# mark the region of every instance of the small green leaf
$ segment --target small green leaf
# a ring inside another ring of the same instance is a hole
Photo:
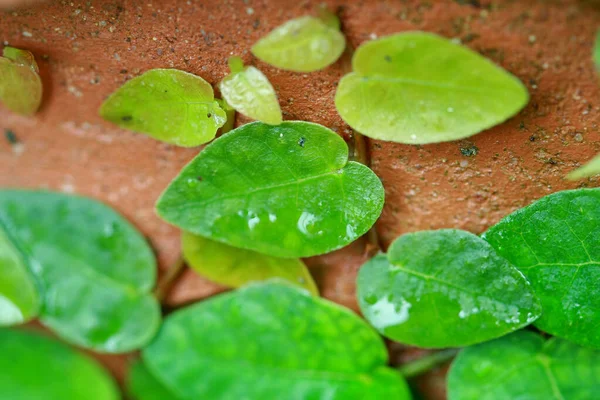
[[[504,335],[529,324],[540,315],[540,306],[528,283],[518,270],[495,252],[489,244],[475,235],[464,231],[449,230],[425,231],[402,235],[393,242],[387,255],[379,254],[360,269],[357,285],[358,300],[362,311],[369,322],[384,335],[399,342],[430,348],[457,347],[481,342]]]
[[[581,345],[600,348],[600,331],[597,324],[600,319],[600,296],[598,296],[598,282],[600,282],[600,189],[581,189],[555,193],[509,215],[485,233],[484,238],[503,256],[519,268],[531,283],[542,304],[543,314],[535,323],[536,327],[546,332],[572,341]]]
[[[25,262],[38,283],[42,300],[39,320],[63,338],[75,344],[104,352],[124,352],[144,346],[152,338],[158,327],[160,319],[160,308],[150,292],[155,283],[156,267],[154,256],[143,236],[132,226],[110,208],[90,199],[56,193],[13,190],[1,190],[0,195],[0,227],[4,228],[8,237],[23,256]]]
[[[182,236],[182,249],[184,258],[190,267],[202,276],[207,278],[214,282],[231,287],[239,287],[253,281],[262,281],[272,278],[279,278],[303,288],[318,296],[318,290],[314,281],[305,265],[298,258],[281,258],[273,257],[247,250],[236,248],[189,233],[184,232]]]
[[[119,400],[120,396],[116,385],[109,375],[97,362],[59,342],[37,333],[5,329],[0,329],[0,398],[10,400],[83,400]]]
[[[273,125],[279,125],[282,121],[282,115],[275,91],[265,75],[259,70],[252,66],[244,67],[242,60],[238,57],[231,57],[229,61],[231,74],[224,78],[219,85],[221,93],[225,100],[235,109],[239,112],[253,119],[258,120]]]
[[[571,180],[578,180],[584,178],[591,177],[600,174],[600,155],[598,155],[583,166],[571,172],[566,177]]]
[[[265,37],[259,40],[251,49],[252,53],[261,60],[278,68],[299,72],[311,72],[325,68],[336,61],[344,51],[345,45],[345,39],[338,27],[332,26],[321,19],[309,16],[306,16],[291,20],[273,30]]]
[[[183,400],[177,397],[152,375],[142,361],[137,360],[130,367],[127,379],[127,390],[132,399],[133,400]]]
[[[596,399],[600,390],[600,352],[580,347],[565,340],[554,338],[546,341],[538,334],[526,331],[520,331],[505,337],[462,350],[451,366],[448,378],[448,400],[587,400]]]
[[[31,319],[36,316],[39,309],[39,298],[35,284],[24,263],[20,254],[7,237],[4,232],[0,228],[0,326],[4,326],[22,323]]]
[[[384,199],[384,190],[379,178],[368,168],[356,162],[348,162],[348,148],[342,138],[327,128],[313,123],[295,121],[273,126],[257,122],[245,125],[222,136],[206,147],[173,181],[157,202],[157,211],[162,218],[186,231],[234,246],[278,257],[298,258],[326,253],[344,246],[366,233],[381,213]]]
[[[104,102],[100,110],[100,115],[105,119],[127,129],[147,134],[158,140],[184,147],[194,147],[210,141],[214,138],[219,127],[226,123],[226,115],[214,98],[213,90],[209,83],[196,75],[173,69],[153,69],[127,82]]]
[[[3,57],[0,57],[0,101],[9,109],[17,113],[28,115],[33,115],[39,108],[42,98],[42,83],[38,73],[39,69],[31,52],[10,47],[5,47],[3,51]]]
[[[421,32],[407,32],[368,42],[357,49],[352,61],[354,71],[341,79],[335,99],[337,109],[343,119],[354,129],[371,138],[411,144],[422,144],[456,140],[471,136],[502,122],[519,112],[528,103],[528,93],[525,87],[518,79],[483,57],[465,47],[457,45],[437,35]]]
[[[365,322],[348,310],[328,301],[309,295],[306,291],[277,283],[263,283],[249,286],[180,310],[168,316],[157,337],[142,353],[144,362],[150,372],[181,398],[219,400],[242,399],[254,400],[269,399],[360,400],[410,399],[406,384],[400,374],[386,366],[387,352],[383,341]]]

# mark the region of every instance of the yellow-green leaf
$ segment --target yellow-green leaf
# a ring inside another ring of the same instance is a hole
[[[340,30],[331,24],[317,18],[309,16],[306,16],[291,20],[278,27],[256,43],[251,50],[254,55],[263,61],[279,68],[299,72],[311,72],[325,68],[336,61],[344,51],[345,45],[345,39]]]
[[[158,140],[185,147],[194,147],[210,141],[214,138],[218,129],[226,123],[226,115],[215,99],[211,85],[202,78],[186,72],[173,69],[153,69],[129,81],[110,96],[101,107],[100,114],[103,118],[127,129],[147,134]]]
[[[189,266],[201,275],[217,283],[231,287],[239,287],[253,281],[262,281],[272,278],[280,278],[308,290],[313,294],[318,295],[318,290],[313,279],[305,265],[298,258],[278,258],[243,249],[237,248],[201,237],[190,233],[184,232],[182,236],[182,248],[184,257]]]
[[[223,98],[237,111],[253,119],[258,120],[273,125],[279,125],[282,121],[282,115],[279,103],[274,89],[266,76],[259,70],[252,66],[244,67],[242,60],[238,57],[231,57],[229,60],[231,74],[224,78],[221,82],[219,86]]]
[[[566,177],[571,180],[577,180],[589,177],[600,174],[600,155],[598,155],[583,166],[571,172]]]
[[[38,109],[41,103],[42,97],[42,83],[39,74],[39,70],[34,58],[33,54],[28,51],[9,47],[5,47],[3,51],[3,57],[0,57],[0,101],[9,109],[17,113],[28,115],[33,115]]]

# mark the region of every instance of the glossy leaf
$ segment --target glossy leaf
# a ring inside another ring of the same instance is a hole
[[[36,316],[39,308],[39,298],[35,284],[17,249],[16,249],[2,230],[0,228],[0,326],[4,326],[22,323],[27,321]]]
[[[223,97],[227,102],[230,105],[239,112],[253,119],[258,120],[273,125],[279,125],[282,121],[282,115],[279,103],[274,89],[266,76],[259,70],[252,66],[244,67],[242,60],[238,57],[231,57],[229,61],[231,73],[220,82],[219,88]]]
[[[35,400],[39,399],[56,400],[116,400],[120,399],[117,387],[109,375],[97,362],[59,342],[37,333],[5,329],[0,329],[0,398],[10,400]]]
[[[0,101],[9,109],[17,113],[28,115],[33,115],[38,109],[41,103],[42,97],[42,83],[39,74],[39,70],[34,58],[33,54],[28,51],[14,48],[6,46],[3,51],[3,57],[0,57]]]
[[[598,282],[600,282],[600,189],[582,189],[551,194],[508,216],[487,231],[484,237],[497,251],[520,269],[531,283],[542,304],[543,312],[542,317],[534,324],[541,330],[585,346],[600,348],[600,331],[597,324],[600,319],[600,296],[598,296]]]
[[[313,295],[318,295],[318,290],[315,283],[306,266],[298,258],[281,258],[273,257],[247,250],[232,247],[228,245],[210,240],[190,233],[184,232],[182,236],[182,251],[187,264],[200,275],[214,282],[231,287],[239,287],[253,281],[262,281],[272,278],[279,278],[310,291]]]
[[[397,341],[421,347],[457,347],[481,342],[504,335],[529,324],[540,315],[540,306],[529,284],[518,270],[495,252],[489,244],[475,235],[464,231],[447,229],[449,230],[425,231],[402,235],[393,242],[387,254],[379,254],[360,269],[357,285],[358,300],[362,311],[368,321],[385,336]]]
[[[100,110],[100,115],[105,119],[127,129],[147,134],[158,140],[185,147],[193,147],[210,141],[214,138],[219,127],[226,123],[226,114],[215,100],[211,85],[202,78],[186,72],[173,69],[153,69],[127,82],[104,102]]]
[[[353,72],[343,77],[339,84],[335,100],[338,111],[343,119],[354,129],[371,138],[411,144],[422,144],[456,140],[471,136],[502,122],[519,112],[529,102],[526,88],[518,79],[475,52],[436,35],[422,32],[407,32],[368,42],[357,49],[352,61]]]
[[[339,28],[331,25],[318,18],[306,16],[291,20],[273,30],[265,37],[259,40],[252,48],[252,53],[261,60],[278,68],[299,72],[311,72],[325,68],[336,61],[341,55],[345,48],[345,39]]]
[[[598,155],[583,166],[575,170],[568,174],[567,178],[571,180],[578,180],[584,178],[595,176],[600,174],[600,155]]]
[[[402,400],[410,398],[406,384],[397,372],[385,366],[387,361],[387,351],[381,338],[355,314],[335,304],[310,295],[305,291],[278,283],[263,283],[245,287],[234,292],[221,295],[173,313],[166,320],[158,336],[143,352],[144,362],[153,375],[184,399],[228,400],[233,399],[288,399],[341,400],[354,399],[371,400],[391,399]]]
[[[160,308],[150,292],[155,282],[156,266],[153,254],[143,236],[132,226],[110,208],[91,199],[49,192],[2,190],[0,194],[0,223],[16,248],[23,254],[25,262],[39,284],[42,299],[41,322],[52,329],[63,338],[75,344],[104,352],[124,352],[143,346],[152,338],[158,327],[160,319]]]
[[[600,352],[580,347],[565,340],[554,338],[546,341],[538,334],[526,331],[521,331],[497,340],[464,349],[455,360],[450,370],[448,380],[448,390],[449,400],[580,400],[588,400],[597,398],[600,391]]]
[[[178,398],[151,374],[143,363],[139,360],[131,364],[127,379],[127,390],[132,400],[183,400]]]
[[[383,187],[379,179],[370,169],[356,162],[348,162],[348,148],[342,138],[323,126],[305,122],[285,122],[277,126],[255,122],[236,129],[216,140],[204,149],[173,181],[157,202],[157,211],[162,218],[184,230],[224,243],[278,257],[306,257],[332,251],[353,241],[369,230],[381,213],[384,197]]]

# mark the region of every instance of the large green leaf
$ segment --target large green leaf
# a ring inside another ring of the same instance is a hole
[[[180,400],[169,390],[151,374],[141,360],[136,360],[131,366],[128,373],[127,382],[127,390],[130,396],[134,400]]]
[[[36,316],[39,308],[39,298],[35,284],[24,263],[20,254],[7,237],[0,229],[0,326],[12,325],[25,322]]]
[[[345,47],[345,39],[338,26],[311,16],[306,16],[291,20],[278,27],[256,43],[251,50],[256,57],[267,63],[279,68],[299,72],[310,72],[322,69],[335,62],[343,52]]]
[[[383,341],[367,324],[349,310],[290,286],[277,283],[263,283],[246,287],[211,299],[176,312],[168,317],[157,337],[143,352],[143,359],[150,372],[182,399],[206,399],[217,400],[244,399],[250,400],[279,399],[346,400],[350,399],[373,400],[390,399],[401,400],[410,398],[406,385],[399,373],[386,367],[387,353]]]
[[[173,181],[157,202],[157,211],[161,217],[184,230],[234,246],[280,257],[305,257],[328,252],[344,246],[368,231],[380,215],[384,199],[384,190],[378,177],[368,168],[356,162],[348,162],[348,149],[341,137],[323,126],[306,122],[285,122],[277,126],[255,122],[241,127],[224,135],[206,147]]]
[[[529,284],[518,270],[495,252],[489,244],[473,234],[458,230],[438,230],[406,234],[393,241],[387,255],[380,254],[365,264],[359,272],[357,287],[359,304],[363,313],[369,322],[384,335],[394,340],[422,347],[456,347],[481,342],[504,335],[529,324],[540,315],[540,306]]]
[[[541,301],[543,312],[542,317],[534,324],[543,331],[565,338],[582,345],[600,348],[600,331],[597,324],[600,319],[600,299],[598,282],[600,282],[600,189],[582,189],[578,190],[559,192],[548,196],[506,217],[499,223],[491,228],[484,234],[484,238],[503,256],[519,268],[529,280]]]
[[[600,392],[600,352],[580,347],[565,340],[554,338],[546,341],[539,335],[532,332],[522,331],[499,339],[464,349],[453,362],[448,379],[448,390],[449,400],[584,400],[597,399]]]
[[[282,121],[282,115],[279,103],[274,89],[266,76],[259,70],[252,66],[244,67],[242,60],[238,57],[230,57],[229,62],[231,73],[220,82],[219,87],[221,94],[228,104],[239,112],[251,118],[273,125],[279,125]]]
[[[38,109],[41,103],[42,97],[42,83],[38,73],[39,69],[31,52],[6,46],[3,51],[3,57],[0,57],[0,101],[9,109],[15,112],[26,115],[33,115]]]
[[[62,337],[78,345],[104,352],[124,352],[143,346],[152,338],[158,327],[160,316],[159,306],[149,292],[155,284],[156,265],[152,251],[143,237],[134,227],[107,206],[90,199],[56,193],[13,190],[2,190],[0,194],[0,225],[23,256],[26,263],[39,284],[42,298],[41,321]]]
[[[208,142],[214,138],[219,127],[223,126],[226,121],[226,115],[214,98],[213,90],[209,83],[196,75],[173,69],[153,69],[129,81],[110,96],[103,104],[99,112],[103,118],[124,128],[147,134],[159,140],[185,147],[192,147]]]
[[[63,344],[37,333],[5,329],[0,329],[0,398],[8,400],[114,400],[120,399],[117,387],[108,373],[101,368],[95,361],[77,352]]]
[[[372,138],[411,144],[421,144],[455,140],[471,136],[500,123],[514,115],[528,103],[528,92],[519,80],[477,53],[433,34],[421,32],[407,32],[368,42],[357,49],[352,61],[353,72],[343,77],[339,84],[335,101],[339,113],[350,126],[363,134]]]
[[[315,283],[306,266],[298,258],[281,258],[269,256],[248,250],[236,248],[199,236],[190,233],[184,232],[182,236],[182,249],[183,255],[188,265],[202,276],[207,278],[214,282],[231,287],[239,287],[253,281],[262,281],[272,278],[279,278],[301,287],[309,291],[313,294],[318,295],[318,290]]]
[[[598,155],[583,166],[575,170],[568,174],[568,179],[573,180],[578,180],[584,178],[589,177],[600,174],[600,155]]]

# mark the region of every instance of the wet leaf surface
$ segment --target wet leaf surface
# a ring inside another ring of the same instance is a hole
[[[400,342],[427,348],[457,347],[481,342],[504,335],[529,324],[540,315],[540,307],[529,284],[518,270],[495,252],[489,244],[471,233],[457,230],[438,230],[417,232],[401,236],[392,243],[387,255],[379,254],[360,268],[357,285],[357,293],[360,307],[366,319],[385,336]]]
[[[600,298],[598,294],[598,283],[600,279],[600,189],[582,189],[551,194],[508,216],[487,231],[483,236],[499,253],[519,268],[531,283],[542,304],[543,314],[535,323],[538,328],[549,333],[585,346],[600,348],[600,331],[597,324],[600,319]]]
[[[202,78],[186,72],[173,69],[153,69],[127,82],[110,96],[103,104],[99,114],[105,119],[123,128],[147,134],[158,140],[185,147],[193,147],[210,141],[214,138],[219,127],[226,123],[226,114],[215,100],[211,85]]]
[[[121,398],[116,385],[108,373],[101,368],[96,361],[91,359],[59,342],[37,333],[0,328],[0,397],[9,400],[32,400],[36,399],[61,400],[117,400]]]
[[[391,399],[404,400],[410,398],[406,384],[397,372],[385,366],[387,359],[387,351],[379,335],[355,314],[335,304],[310,295],[306,292],[281,283],[263,283],[250,286],[225,294],[175,312],[167,318],[158,336],[143,352],[143,359],[150,372],[180,397],[186,399],[204,398],[213,400],[246,399],[292,399],[339,400],[356,399],[371,400]]]
[[[519,112],[529,102],[526,88],[518,79],[480,55],[468,49],[436,35],[422,32],[409,32],[394,35],[368,42],[358,48],[352,59],[353,72],[343,77],[338,86],[335,102],[340,115],[354,129],[371,138],[410,144],[420,144],[450,141],[469,137],[504,121]]]
[[[223,97],[234,109],[250,118],[272,125],[279,125],[282,121],[282,114],[275,90],[265,75],[259,70],[252,66],[244,67],[242,60],[238,57],[231,57],[229,61],[231,73],[220,82],[219,88]]]
[[[307,122],[285,122],[277,126],[255,122],[241,127],[224,135],[205,148],[172,182],[157,203],[157,211],[162,218],[186,231],[237,247],[279,257],[299,258],[330,252],[350,243],[369,230],[380,215],[384,199],[383,187],[377,176],[368,168],[356,162],[348,162],[348,148],[342,138],[327,128]]]
[[[0,57],[0,102],[9,109],[17,113],[27,115],[32,115],[37,111],[40,106],[42,98],[42,84],[39,74],[39,70],[32,53],[28,51],[14,48],[6,46],[3,51],[3,57]]]
[[[103,352],[124,352],[143,346],[152,338],[158,327],[160,316],[159,306],[150,293],[155,283],[156,266],[154,256],[146,241],[136,229],[109,207],[90,199],[50,192],[3,190],[0,194],[0,224],[15,247],[23,254],[25,263],[38,282],[42,301],[39,320],[63,338],[75,344]]]
[[[315,283],[306,266],[298,258],[277,258],[251,251],[237,248],[192,234],[184,232],[182,236],[182,247],[183,255],[188,265],[200,275],[214,282],[231,287],[239,287],[254,281],[263,281],[272,278],[279,278],[305,289],[318,296],[318,290]]]
[[[271,31],[267,36],[259,40],[252,48],[252,53],[261,60],[278,68],[299,72],[311,72],[325,68],[336,61],[344,51],[345,45],[345,39],[339,28],[314,17],[304,16],[287,22]]]
[[[600,388],[600,352],[578,346],[563,339],[553,338],[546,341],[541,335],[527,331],[521,331],[499,339],[464,349],[453,362],[448,379],[448,390],[449,400],[515,400],[519,399],[536,400],[586,400],[596,398]]]

